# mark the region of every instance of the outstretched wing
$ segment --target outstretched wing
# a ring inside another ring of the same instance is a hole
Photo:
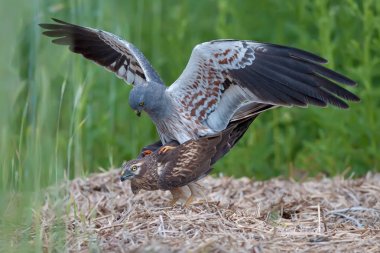
[[[188,63],[182,74],[168,90],[174,98],[183,108],[188,115],[195,118],[215,131],[220,131],[225,129],[232,116],[239,107],[248,102],[255,102],[265,104],[284,106],[306,106],[310,104],[321,106],[330,104],[343,108],[349,107],[344,100],[358,101],[359,97],[339,86],[338,83],[355,86],[355,82],[346,77],[323,66],[327,61],[320,57],[308,52],[293,48],[250,41],[226,40],[218,40],[200,44],[195,47]]]
[[[212,158],[216,152],[216,145],[221,139],[221,135],[210,137],[206,137],[196,140],[190,140],[180,145],[176,148],[158,156],[157,159],[157,168],[159,179],[159,184],[162,189],[169,189],[175,187],[181,187],[199,179],[208,174],[211,170],[210,164]]]
[[[120,78],[131,84],[141,84],[147,81],[153,81],[157,83],[162,83],[161,79],[141,52],[132,44],[124,40],[113,34],[104,31],[72,24],[56,19],[52,19],[57,23],[53,24],[40,24],[41,27],[48,30],[43,32],[44,35],[55,38],[52,42],[56,44],[64,45],[68,45],[71,51],[82,55],[86,58],[93,61],[114,73]]]

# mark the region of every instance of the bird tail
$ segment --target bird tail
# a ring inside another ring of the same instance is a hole
[[[241,120],[248,119],[256,115],[256,116],[265,111],[277,107],[274,105],[257,103],[255,102],[250,102],[241,106],[234,114],[231,120],[229,125],[234,122],[240,122]]]

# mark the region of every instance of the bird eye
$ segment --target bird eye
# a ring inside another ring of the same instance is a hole
[[[139,105],[139,106],[143,107],[144,106],[144,102],[140,102]]]
[[[131,169],[131,171],[136,171],[137,170],[137,166],[132,166]]]

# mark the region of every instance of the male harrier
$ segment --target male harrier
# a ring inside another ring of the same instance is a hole
[[[103,66],[134,86],[129,97],[129,105],[140,115],[143,110],[151,117],[155,124],[163,144],[173,141],[181,143],[204,136],[215,134],[225,129],[235,114],[242,106],[264,104],[276,106],[297,106],[304,107],[310,104],[318,106],[325,106],[329,104],[342,108],[349,107],[344,100],[359,101],[357,96],[337,84],[355,85],[354,81],[323,66],[328,61],[318,56],[299,49],[272,44],[244,40],[219,40],[207,42],[198,45],[194,48],[186,68],[177,80],[169,87],[165,86],[158,75],[140,51],[132,44],[110,33],[100,30],[71,24],[54,18],[55,24],[40,24],[41,28],[48,29],[43,34],[54,38],[53,43],[64,45],[68,45],[70,50],[83,56]]]

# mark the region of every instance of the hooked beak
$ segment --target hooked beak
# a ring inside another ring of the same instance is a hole
[[[141,115],[141,111],[139,110],[137,110],[135,111],[137,116],[140,117]]]
[[[122,177],[121,175],[120,179],[122,182],[131,178],[135,176],[134,175],[131,171],[127,170],[122,174]]]

